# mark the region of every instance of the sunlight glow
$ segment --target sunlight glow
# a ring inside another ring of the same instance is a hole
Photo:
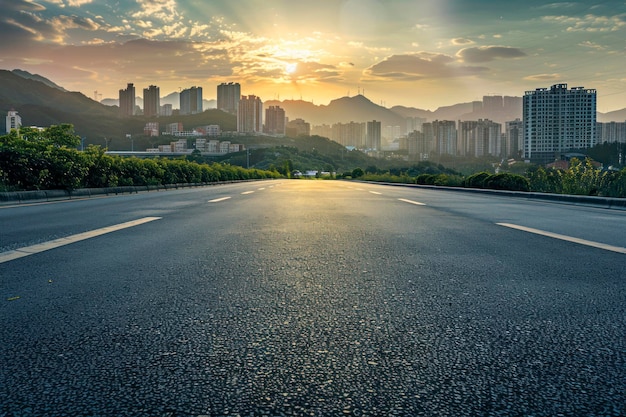
[[[287,74],[293,74],[296,72],[297,68],[297,63],[287,63],[285,67],[285,70]]]

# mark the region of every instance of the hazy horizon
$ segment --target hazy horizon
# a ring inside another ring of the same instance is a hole
[[[260,96],[263,101],[293,99],[327,105],[333,99],[360,94],[388,108],[399,105],[427,110],[477,100],[489,95],[523,96],[525,91],[561,83],[598,90],[598,112],[608,112],[626,107],[626,77],[623,72],[626,31],[626,3],[617,0],[589,2],[502,2],[483,0],[449,0],[418,2],[411,0],[330,0],[321,2],[263,1],[256,0],[200,2],[196,0],[140,0],[130,3],[105,4],[91,0],[15,0],[3,6],[0,33],[5,40],[0,47],[0,67],[10,70],[21,69],[48,78],[62,87],[94,98],[96,90],[102,98],[117,98],[119,90],[133,82],[140,97],[143,88],[156,84],[165,95],[193,86],[202,86],[205,98],[214,100],[216,87],[223,82],[240,82],[242,94]]]

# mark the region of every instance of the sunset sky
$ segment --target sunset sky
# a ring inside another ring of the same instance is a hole
[[[571,2],[463,0],[223,0],[109,0],[3,0],[0,21],[0,69],[20,69],[39,74],[72,91],[79,91],[93,99],[95,90],[105,98],[118,98],[118,90],[134,82],[138,97],[151,83],[160,87],[161,96],[192,86],[202,86],[205,99],[215,98],[218,83],[233,81],[242,84],[242,94],[255,94],[265,99],[301,99],[324,105],[334,98],[362,93],[372,101],[386,106],[403,105],[427,109],[480,99],[487,94],[522,96],[524,91],[559,83],[598,89],[598,111],[605,112],[626,107],[626,4],[625,0]]]

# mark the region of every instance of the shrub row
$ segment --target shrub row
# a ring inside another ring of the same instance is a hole
[[[352,178],[360,178],[367,181],[415,183],[422,185],[429,185],[459,187],[502,190],[529,192],[537,192],[626,198],[626,167],[620,171],[603,171],[593,166],[590,160],[583,161],[571,159],[569,169],[547,169],[542,167],[529,169],[525,176],[506,172],[494,174],[486,172],[479,172],[466,177],[456,174],[446,173],[430,174],[424,173],[416,176],[402,175],[398,176],[388,173],[366,174],[359,168],[352,171]]]
[[[44,190],[59,189],[72,190],[80,188],[101,188],[121,186],[141,186],[192,183],[208,183],[224,181],[272,178],[281,177],[277,172],[243,168],[236,166],[217,164],[201,164],[183,159],[142,159],[134,157],[123,157],[107,155],[102,147],[92,146],[83,152],[44,138],[36,140],[23,138],[15,134],[0,137],[0,181],[6,191],[19,190]]]

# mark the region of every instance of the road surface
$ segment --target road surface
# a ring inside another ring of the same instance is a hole
[[[221,416],[225,415],[484,416],[519,415],[546,416],[618,416],[626,414],[626,212],[483,195],[336,181],[270,181],[0,208],[0,416]]]

